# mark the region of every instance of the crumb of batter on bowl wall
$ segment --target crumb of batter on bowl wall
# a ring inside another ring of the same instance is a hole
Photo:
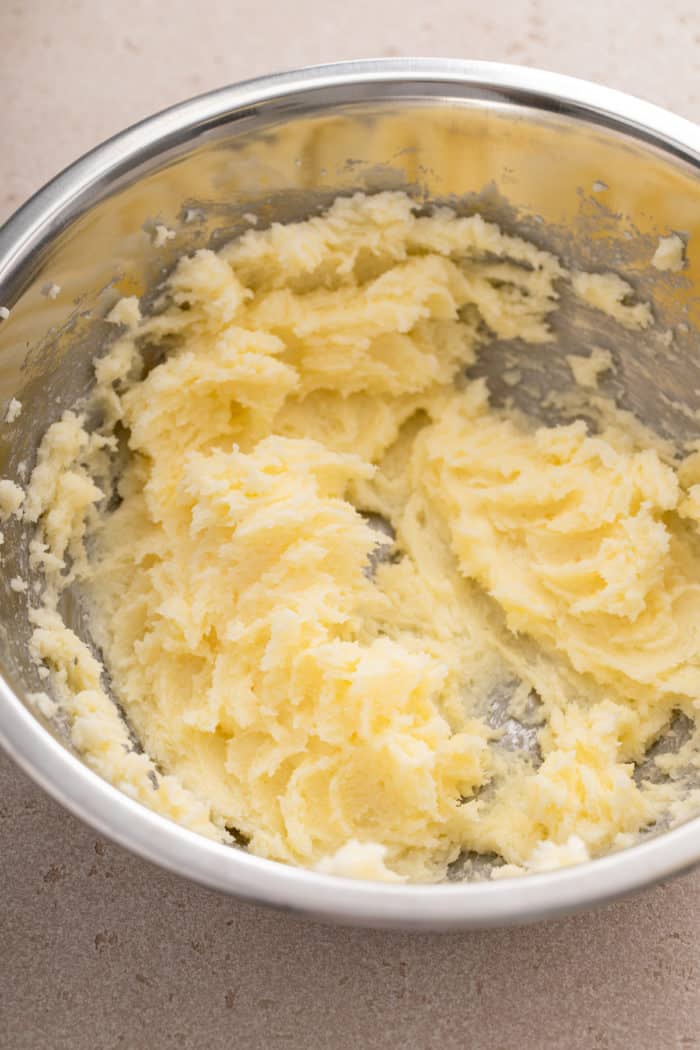
[[[492,878],[499,879],[525,874],[529,871],[534,873],[549,871],[586,862],[590,857],[585,844],[578,835],[572,834],[565,842],[559,843],[548,841],[541,842],[533,851],[526,868],[510,864],[505,864],[493,870]]]
[[[25,494],[21,487],[9,479],[0,479],[0,520],[6,520],[12,516],[18,514],[24,502]]]
[[[589,356],[575,355],[566,355],[566,360],[570,368],[575,381],[579,386],[593,388],[597,387],[601,375],[612,370],[614,364],[612,356],[608,350],[598,347],[593,347]]]
[[[575,863],[621,847],[678,801],[673,785],[636,780],[635,768],[677,711],[694,720],[700,687],[700,571],[696,558],[700,503],[700,453],[675,463],[663,443],[612,405],[599,434],[582,422],[547,427],[492,405],[485,381],[464,376],[493,339],[519,339],[520,353],[554,342],[550,324],[562,281],[589,306],[642,333],[653,321],[650,309],[617,274],[569,273],[555,256],[475,215],[460,217],[444,206],[425,211],[402,192],[342,198],[309,220],[247,232],[218,252],[202,249],[181,258],[149,311],[127,297],[108,316],[123,327],[97,364],[93,399],[64,413],[43,436],[21,512],[34,531],[29,563],[45,585],[31,611],[33,659],[70,725],[73,744],[97,772],[157,812],[225,844],[244,839],[258,856],[338,875],[389,881],[436,881],[464,851],[498,855],[512,875]],[[537,753],[507,746],[505,728],[490,724],[486,700],[515,683],[510,714],[536,735]],[[88,608],[95,652],[61,618],[61,594],[75,584]],[[168,349],[160,363],[145,369],[142,350],[161,344]],[[585,379],[607,362],[598,351],[583,366]],[[105,690],[106,671],[130,729]],[[14,487],[5,490],[4,505],[18,509]]]
[[[516,368],[504,370],[502,377],[504,382],[507,386],[514,387],[518,386],[523,378],[521,370]]]
[[[162,224],[156,224],[153,235],[153,243],[155,247],[162,247],[166,245],[168,241],[174,239],[176,235],[175,231]]]
[[[55,300],[61,292],[61,286],[55,283],[47,283],[42,289],[42,294],[50,300]]]
[[[11,423],[18,419],[22,411],[22,402],[15,398],[11,398],[8,405],[5,415],[5,423]]]
[[[372,881],[395,882],[405,882],[406,878],[387,867],[385,861],[386,847],[374,842],[360,842],[353,839],[346,842],[332,855],[324,857],[315,864],[315,870],[320,873]]]
[[[611,273],[600,274],[577,271],[571,274],[572,288],[579,298],[629,329],[645,329],[651,324],[653,317],[650,305],[644,302],[630,304],[626,302],[632,291],[631,286],[617,274]]]
[[[674,233],[668,236],[659,238],[657,247],[652,258],[652,264],[658,271],[672,271],[676,272],[682,270],[685,264],[685,253],[686,247],[684,241],[678,234]]]
[[[129,329],[135,329],[141,321],[141,314],[139,301],[137,297],[132,296],[122,298],[116,303],[107,316],[107,321],[112,324],[123,325]],[[116,373],[114,378],[117,378]]]
[[[31,692],[27,694],[27,700],[40,711],[43,716],[48,719],[54,718],[59,709],[58,705],[50,698],[46,692],[41,691]]]

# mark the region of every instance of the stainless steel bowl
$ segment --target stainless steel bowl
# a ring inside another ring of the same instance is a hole
[[[530,69],[450,60],[385,60],[315,68],[228,87],[172,108],[120,134],[84,157],[39,192],[0,231],[0,305],[12,308],[9,319],[0,324],[0,398],[19,397],[25,407],[17,423],[0,428],[0,475],[23,479],[46,426],[87,389],[106,327],[100,319],[120,294],[145,294],[184,249],[224,242],[242,229],[246,212],[255,211],[261,223],[302,217],[344,192],[396,187],[482,213],[560,253],[569,265],[620,271],[655,304],[656,332],[642,341],[566,304],[557,323],[568,344],[602,342],[614,351],[618,368],[608,391],[673,441],[692,437],[700,401],[700,297],[700,128],[646,103],[588,83]],[[638,845],[582,866],[519,879],[416,886],[372,884],[328,877],[270,862],[201,838],[139,805],[91,772],[73,752],[60,727],[46,722],[26,704],[26,694],[41,687],[28,655],[27,600],[9,587],[9,578],[26,569],[27,534],[18,522],[5,528],[4,572],[0,587],[0,738],[14,759],[57,800],[105,834],[148,859],[218,890],[318,917],[358,924],[448,929],[525,921],[593,904],[684,870],[700,861],[700,819],[649,837]],[[565,383],[565,367],[554,349],[530,357],[532,374],[524,407],[547,418],[557,411],[546,392]],[[659,274],[648,266],[658,237],[673,230],[689,235],[686,268],[680,278]],[[497,348],[489,357],[488,372],[494,398],[503,394]],[[150,232],[160,222],[177,233],[157,252]],[[76,630],[88,630],[69,606]],[[61,287],[55,299],[45,293],[51,284]],[[671,327],[676,335],[671,346],[664,334]]]

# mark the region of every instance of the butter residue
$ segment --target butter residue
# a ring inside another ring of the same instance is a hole
[[[58,712],[59,708],[55,701],[50,698],[46,692],[42,691],[32,692],[27,694],[27,700],[40,711],[43,716],[48,719],[54,718]]]
[[[114,306],[107,316],[107,321],[114,324],[123,325],[130,329],[137,328],[142,319],[141,316],[140,306],[138,298],[134,296],[121,298]]]
[[[331,856],[323,858],[316,864],[315,869],[320,873],[370,881],[402,882],[406,879],[387,868],[385,861],[386,848],[378,843],[360,842],[354,839],[347,842]]]
[[[18,514],[24,501],[25,493],[17,484],[9,479],[0,479],[0,520],[6,520],[10,517]]]
[[[538,428],[490,407],[485,383],[462,378],[492,336],[546,345],[560,281],[629,328],[645,328],[652,318],[648,304],[626,305],[630,287],[615,275],[567,274],[557,259],[476,216],[461,219],[445,207],[423,216],[403,193],[339,199],[325,214],[300,223],[249,231],[218,254],[204,249],[180,260],[153,312],[142,316],[136,299],[123,300],[109,317],[125,327],[97,365],[94,403],[105,423],[98,432],[86,430],[86,415],[74,409],[47,430],[27,492],[23,515],[38,526],[29,556],[47,582],[40,607],[33,609],[33,652],[71,724],[74,744],[99,773],[158,812],[223,842],[243,837],[254,854],[353,878],[438,880],[464,849],[497,854],[517,873],[599,856],[656,819],[669,802],[668,789],[636,782],[633,768],[678,709],[693,717],[700,688],[700,566],[696,559],[700,474],[690,462],[677,472],[647,434],[614,421],[596,438],[581,424]],[[486,719],[485,698],[495,686],[514,678],[539,698],[541,762],[501,747]],[[105,668],[59,616],[59,595],[73,581],[82,585]],[[169,353],[144,375],[141,348],[162,342]],[[129,730],[105,690],[105,669],[129,721]],[[391,540],[371,526],[373,514],[388,523]],[[120,456],[116,432],[127,433],[129,457]],[[146,750],[134,750],[130,729]]]
[[[575,355],[566,355],[566,360],[570,368],[575,381],[580,386],[590,388],[596,388],[601,375],[613,369],[613,358],[609,351],[599,347],[593,347],[589,356]]]
[[[173,239],[177,236],[175,231],[162,224],[158,224],[154,227],[153,236],[153,243],[156,248],[164,247],[168,241]]]
[[[5,422],[9,424],[17,420],[21,414],[23,406],[21,401],[15,398],[11,398],[8,404],[5,415]]]
[[[685,263],[685,243],[678,234],[673,233],[666,237],[660,237],[652,259],[652,264],[658,271],[672,271],[676,272],[682,270]]]
[[[652,323],[653,317],[650,305],[644,302],[630,302],[634,295],[631,285],[617,274],[611,273],[590,273],[577,271],[571,274],[571,284],[576,295],[591,306],[604,313],[628,329],[644,329]]]
[[[511,865],[507,864],[494,868],[491,875],[494,880],[532,873],[540,873],[583,863],[590,859],[588,851],[582,839],[576,835],[571,835],[564,843],[556,843],[546,840],[538,844],[528,861],[526,866]]]

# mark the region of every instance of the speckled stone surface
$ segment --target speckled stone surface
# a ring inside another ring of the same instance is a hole
[[[303,922],[214,895],[149,866],[103,840],[60,809],[0,756],[0,1049],[8,1050],[169,1050],[174,1047],[315,1050],[393,1050],[435,1048],[470,1050],[632,1048],[639,1050],[700,1049],[700,872],[595,912],[523,929],[431,936],[339,929]],[[50,176],[101,139],[161,107],[230,81],[301,64],[372,55],[454,55],[535,65],[606,82],[700,120],[700,8],[694,0],[591,0],[502,0],[498,3],[440,0],[421,5],[401,0],[361,0],[333,7],[318,0],[298,0],[291,6],[269,0],[210,0],[205,4],[135,0],[0,0],[0,221]]]

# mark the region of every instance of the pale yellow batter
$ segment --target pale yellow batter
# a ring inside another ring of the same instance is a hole
[[[465,380],[463,372],[494,336],[546,343],[559,280],[628,328],[644,329],[652,318],[647,304],[627,305],[630,288],[616,275],[567,274],[555,258],[475,217],[458,219],[446,208],[421,218],[403,193],[338,200],[322,218],[248,234],[218,254],[203,250],[181,260],[153,314],[142,318],[135,300],[122,300],[111,317],[125,328],[95,370],[102,427],[89,433],[79,412],[68,413],[47,432],[23,504],[15,510],[38,525],[31,561],[46,577],[42,604],[34,610],[34,649],[71,721],[73,741],[97,771],[154,809],[220,841],[242,840],[259,856],[361,878],[436,880],[464,850],[498,854],[508,874],[572,863],[622,845],[674,805],[673,787],[636,782],[633,768],[678,710],[695,719],[700,691],[700,455],[675,470],[662,448],[621,423],[591,437],[583,424],[540,429],[490,409],[484,382]],[[146,753],[137,752],[105,688],[103,667],[60,618],[57,598],[74,579],[84,588],[111,685]],[[541,761],[507,748],[487,722],[490,696],[509,688],[512,715],[538,725]],[[118,472],[119,505],[107,504],[121,431],[131,452]],[[141,351],[160,342],[169,352],[142,378]],[[391,525],[395,539],[376,529],[377,515]],[[8,513],[18,500],[7,490]]]

